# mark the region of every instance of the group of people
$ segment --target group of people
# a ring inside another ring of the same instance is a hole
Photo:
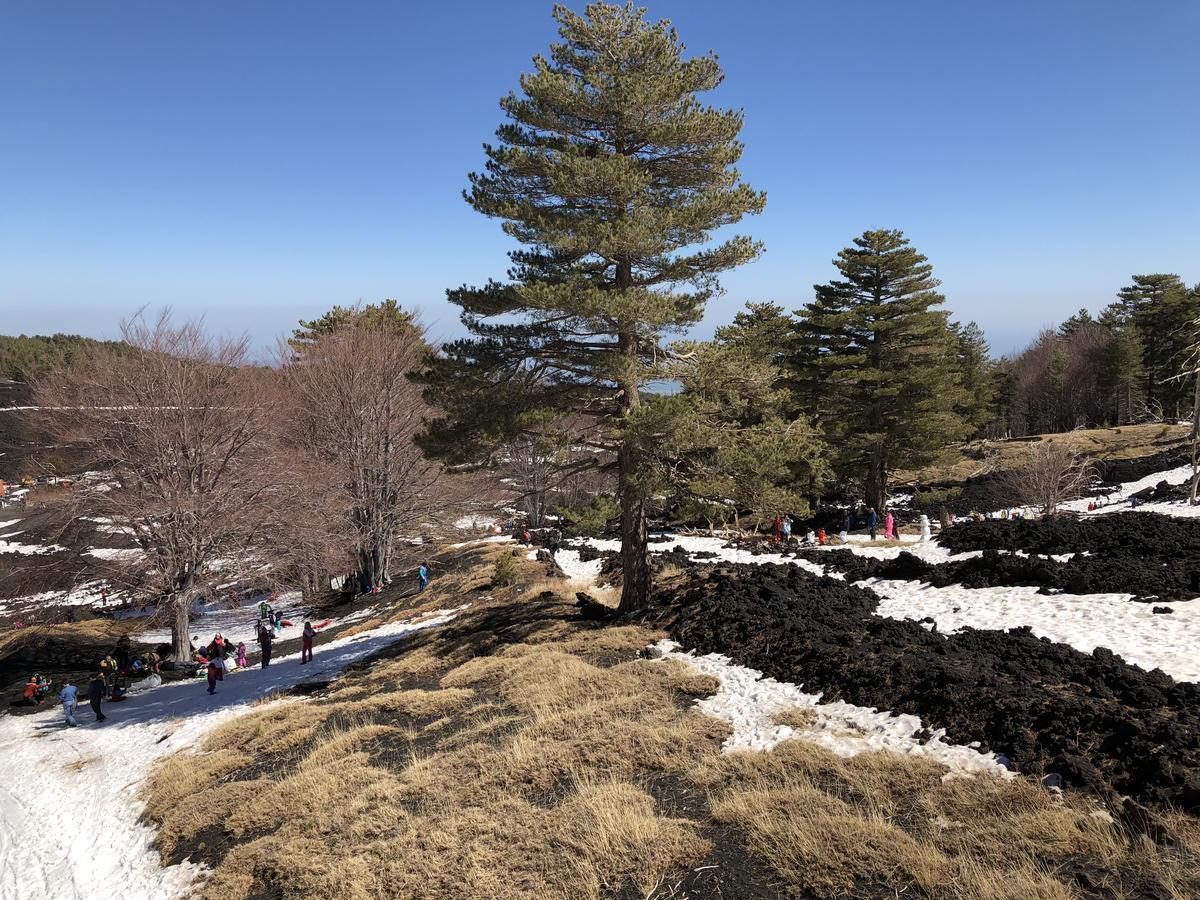
[[[154,652],[138,655],[131,653],[131,642],[128,636],[121,636],[113,652],[99,659],[87,684],[87,699],[97,723],[105,721],[107,717],[102,710],[102,702],[120,702],[124,700],[130,688],[131,679],[158,679],[157,683],[161,683],[160,662],[158,655]],[[79,688],[74,684],[64,680],[58,696],[63,707],[65,723],[69,728],[79,726],[75,714],[79,698]],[[49,690],[49,680],[45,679],[46,689]]]

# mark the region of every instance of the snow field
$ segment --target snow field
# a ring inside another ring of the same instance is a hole
[[[696,701],[696,708],[703,713],[729,723],[734,730],[723,746],[723,752],[750,751],[769,751],[783,741],[797,739],[816,744],[844,758],[867,752],[884,750],[905,755],[925,757],[948,767],[944,778],[985,773],[1008,778],[1013,775],[992,753],[983,753],[974,747],[945,743],[943,729],[925,733],[919,716],[904,714],[896,715],[839,701],[822,703],[820,694],[805,693],[800,686],[765,677],[757,670],[734,664],[728,657],[718,654],[697,655],[681,652],[678,643],[666,639],[651,646],[661,659],[679,660],[698,673],[715,677],[721,684],[716,695]],[[801,728],[776,723],[775,718],[787,710],[808,710],[814,718],[811,725]]]
[[[461,612],[462,607],[411,622],[389,623],[371,631],[317,645],[314,663],[300,666],[298,653],[276,658],[268,669],[254,668],[230,674],[211,697],[203,680],[180,681],[135,694],[121,704],[105,704],[108,723],[96,726],[84,696],[76,713],[80,728],[65,728],[60,704],[33,715],[0,717],[0,757],[6,777],[0,783],[0,896],[8,900],[97,900],[118,894],[140,900],[173,900],[186,896],[202,868],[192,864],[162,867],[152,844],[155,832],[139,820],[143,806],[137,795],[154,762],[178,750],[192,748],[217,725],[247,712],[255,701],[307,681],[321,681],[337,677],[347,665],[368,656],[416,630],[444,624]]]

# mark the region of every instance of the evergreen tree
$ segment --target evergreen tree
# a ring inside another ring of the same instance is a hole
[[[1059,333],[1061,337],[1068,338],[1082,329],[1095,325],[1097,322],[1086,308],[1082,308],[1077,312],[1063,322],[1059,328]]]
[[[864,501],[878,510],[885,505],[889,476],[896,467],[927,462],[948,443],[964,436],[968,428],[957,411],[964,403],[954,368],[956,343],[944,310],[937,309],[944,301],[926,258],[915,250],[898,230],[867,231],[833,260],[843,278],[815,287],[816,299],[799,312],[798,330],[809,337],[807,347],[817,349],[796,360],[803,373],[822,383],[823,429],[843,475],[862,481]]]
[[[288,342],[294,352],[300,353],[314,345],[321,336],[332,334],[340,328],[356,323],[371,327],[379,327],[399,335],[420,330],[414,313],[403,308],[393,299],[387,299],[378,304],[346,307],[336,305],[320,317],[310,321],[301,320]]]
[[[962,418],[977,432],[993,421],[994,416],[993,401],[995,386],[993,375],[994,365],[990,357],[990,348],[982,329],[976,322],[972,321],[964,325],[952,323],[951,328],[957,344],[956,357],[959,384],[963,393],[963,402],[958,411]]]
[[[651,23],[634,6],[593,3],[581,15],[559,5],[553,9],[562,39],[520,80],[521,92],[501,99],[508,121],[499,128],[483,173],[473,174],[466,198],[479,213],[504,220],[504,231],[525,246],[511,254],[510,282],[449,291],[473,337],[447,345],[427,373],[433,396],[448,413],[431,427],[425,446],[450,459],[481,460],[495,443],[513,439],[535,421],[590,421],[578,440],[615,456],[621,514],[623,611],[643,605],[649,592],[645,503],[652,489],[648,459],[672,426],[646,411],[642,389],[666,371],[662,337],[698,322],[707,300],[719,290],[718,274],[757,257],[762,246],[742,235],[700,250],[687,248],[708,241],[713,231],[762,210],[766,196],[743,184],[735,166],[741,155],[742,112],[706,107],[699,98],[724,79],[715,55],[684,58],[684,47],[669,22]]]
[[[1118,292],[1118,300],[1127,318],[1136,328],[1143,347],[1143,362],[1146,400],[1169,416],[1178,417],[1189,401],[1188,386],[1173,377],[1179,370],[1191,336],[1189,324],[1200,312],[1197,298],[1176,274],[1133,275],[1133,282]]]
[[[827,472],[824,446],[806,417],[797,412],[784,369],[794,324],[781,307],[771,304],[751,304],[729,325],[717,330],[714,341],[679,346],[677,372],[680,394],[655,400],[656,405],[675,407],[667,417],[677,423],[662,447],[677,491],[683,495],[682,514],[703,516],[711,522],[740,521],[741,514],[749,514],[757,525],[780,514],[806,515],[809,510],[808,496],[815,496]]]
[[[1144,373],[1142,361],[1144,350],[1136,329],[1131,324],[1110,329],[1110,336],[1102,357],[1100,372],[1100,387],[1111,422],[1116,425],[1123,425],[1134,421],[1141,404]]]

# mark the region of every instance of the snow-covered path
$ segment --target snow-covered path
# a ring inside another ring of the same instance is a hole
[[[84,900],[118,895],[146,900],[184,898],[200,868],[191,864],[163,868],[151,844],[155,832],[138,821],[142,808],[137,793],[156,760],[195,743],[219,723],[247,712],[254,701],[304,682],[330,680],[349,664],[375,653],[409,633],[451,621],[459,610],[444,610],[419,620],[388,624],[364,633],[317,645],[314,663],[300,666],[298,653],[277,658],[268,669],[254,668],[230,674],[211,697],[203,679],[176,682],[136,695],[119,704],[104,704],[108,721],[97,726],[85,700],[76,713],[80,728],[65,728],[60,705],[40,714],[0,717],[0,894],[4,900]]]

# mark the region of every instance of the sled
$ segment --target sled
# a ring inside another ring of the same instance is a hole
[[[332,623],[332,619],[327,619],[322,622],[312,627],[316,630],[322,629]]]

